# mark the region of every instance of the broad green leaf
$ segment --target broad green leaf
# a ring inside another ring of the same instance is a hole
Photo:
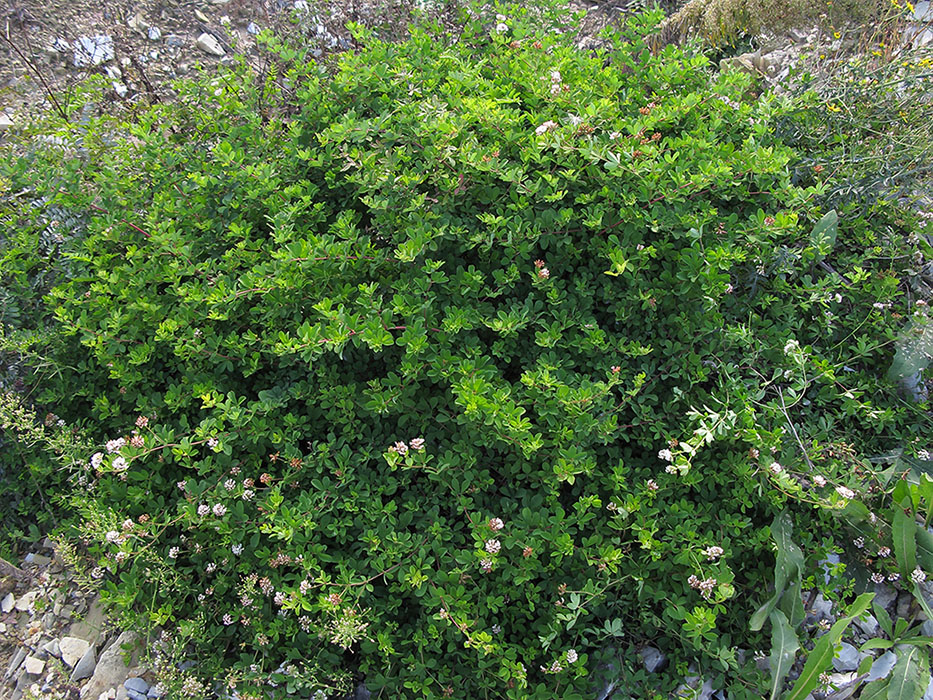
[[[873,602],[872,607],[873,612],[883,631],[890,637],[892,636],[893,628],[893,624],[890,616],[885,609],[876,602]]]
[[[799,640],[789,624],[786,615],[781,611],[776,609],[771,612],[769,617],[772,626],[770,667],[772,676],[770,700],[777,698],[782,687],[784,679],[795,658],[796,652],[799,648]]]
[[[863,614],[869,609],[874,593],[864,593],[857,598],[850,607],[847,615],[836,622],[826,634],[819,638],[815,646],[808,656],[801,675],[789,693],[785,695],[784,700],[803,700],[819,683],[819,676],[830,666],[835,653],[835,647],[839,642],[845,630],[852,621]]]
[[[810,237],[810,243],[817,251],[820,257],[824,257],[830,253],[835,245],[838,229],[838,215],[834,209],[822,217],[813,230]]]
[[[895,507],[892,526],[892,537],[896,559],[902,576],[906,581],[916,566],[916,534],[917,528],[913,519],[900,508]]]
[[[881,678],[865,685],[859,696],[860,700],[886,700],[889,680],[888,678]]]
[[[930,680],[928,654],[926,649],[911,645],[904,647],[900,646],[896,648],[898,658],[891,673],[888,689],[887,700],[920,700]]]
[[[915,599],[923,609],[928,619],[933,619],[933,612],[927,602],[923,593],[918,584],[914,584],[912,588],[912,593]]]
[[[792,526],[789,514],[785,512],[776,516],[771,526],[771,535],[775,542],[777,550],[775,566],[775,591],[773,596],[754,613],[750,621],[750,630],[755,631],[760,630],[763,624],[780,599],[789,579],[793,577],[799,579],[802,575],[804,557],[798,546],[791,541]]]

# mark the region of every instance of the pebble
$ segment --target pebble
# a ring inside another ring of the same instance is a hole
[[[128,89],[126,85],[120,82],[114,82],[113,87],[117,95],[122,98],[126,97],[128,93]]]
[[[126,680],[123,685],[129,691],[131,691],[145,695],[149,689],[149,684],[141,678],[137,677],[133,677]]]
[[[27,654],[26,650],[21,647],[19,647],[11,660],[6,672],[6,677],[11,677],[19,667],[25,658]]]
[[[79,662],[90,647],[90,645],[86,640],[74,637],[66,636],[61,639],[59,643],[62,659],[69,667],[73,667]]]
[[[34,602],[39,595],[38,591],[30,591],[15,601],[15,609],[22,612],[31,611]]]
[[[171,48],[181,48],[184,44],[184,40],[180,35],[170,34],[165,37],[165,45]]]
[[[308,12],[310,8],[308,2],[305,0],[296,0],[293,4],[293,9],[299,12]]]
[[[200,21],[204,23],[208,23],[210,21],[206,15],[201,11],[196,9],[194,12],[196,18]]]
[[[32,675],[40,675],[43,671],[45,667],[45,661],[42,660],[34,656],[26,656],[24,665],[26,673]]]
[[[16,600],[12,593],[8,593],[0,603],[0,611],[7,614],[13,610]],[[0,119],[6,118],[9,122],[9,124],[6,128],[12,127],[12,122],[6,114],[0,115]],[[5,127],[0,127],[1,130]]]
[[[860,630],[864,634],[869,637],[874,637],[882,635],[880,625],[877,620],[873,615],[870,614],[865,616],[866,619],[858,618],[853,621],[854,626]]]
[[[155,42],[159,41],[161,38],[161,32],[158,27],[153,26],[149,27],[147,35],[149,40]]]
[[[145,35],[149,27],[148,23],[140,12],[137,12],[134,16],[127,21],[127,24],[130,29],[141,35]]]
[[[74,41],[73,45],[74,51],[74,66],[79,67],[95,66],[113,59],[115,54],[112,36],[107,35],[100,35],[92,37],[81,37]]]
[[[41,649],[48,653],[48,654],[57,658],[61,657],[61,652],[59,647],[59,643],[57,639],[53,639],[42,646]]]
[[[197,47],[206,53],[215,56],[222,56],[226,53],[223,48],[219,43],[216,38],[209,33],[205,32],[199,36],[196,42]]]
[[[247,28],[247,32],[252,35],[258,35],[261,31],[258,25],[254,22],[250,22]]]
[[[51,558],[43,555],[31,552],[24,557],[24,563],[28,564],[32,564],[38,566],[45,566],[51,563]]]

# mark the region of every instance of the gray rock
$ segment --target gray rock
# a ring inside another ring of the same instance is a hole
[[[8,130],[14,126],[14,122],[12,118],[8,115],[4,113],[0,113],[0,132],[4,132]]]
[[[889,609],[896,601],[898,593],[896,589],[886,584],[875,584],[875,595],[874,602],[887,611],[891,612]]]
[[[897,656],[891,651],[887,651],[874,661],[866,679],[869,682],[886,677],[891,671],[896,662]]]
[[[24,563],[28,564],[32,564],[38,566],[45,566],[51,563],[51,558],[46,556],[30,552],[24,558]]]
[[[70,678],[71,682],[90,678],[93,676],[97,663],[95,648],[90,645],[85,653],[75,665]]]
[[[34,603],[39,594],[38,591],[30,591],[17,599],[14,606],[16,610],[23,612],[31,611]]]
[[[133,677],[127,679],[123,684],[128,691],[133,691],[145,695],[149,689],[149,684],[141,678],[137,677]]]
[[[293,9],[298,12],[303,13],[307,13],[310,9],[308,2],[305,0],[295,0],[293,4]]]
[[[184,40],[180,35],[170,34],[165,37],[165,46],[172,48],[181,48],[184,44]]]
[[[53,639],[42,646],[41,649],[50,655],[57,658],[61,658],[61,652],[59,647],[59,643],[57,639]]]
[[[366,688],[365,684],[362,683],[358,685],[354,694],[354,700],[370,700],[372,695],[370,691]]]
[[[922,0],[914,5],[913,17],[920,22],[928,22],[933,21],[933,8],[928,0]]]
[[[819,566],[823,569],[824,575],[824,583],[829,585],[830,579],[830,571],[832,566],[840,564],[840,558],[838,554],[834,553],[828,553],[826,558],[818,562]]]
[[[164,696],[166,692],[160,685],[156,684],[149,688],[147,696],[150,700],[156,700]]]
[[[134,690],[126,689],[127,698],[130,700],[148,700],[147,695],[142,693],[140,693]]]
[[[933,636],[933,621],[927,620],[922,623],[921,630],[923,636]]]
[[[226,53],[223,48],[214,36],[206,32],[199,36],[196,42],[197,47],[206,53],[215,56],[222,56]]]
[[[652,646],[647,646],[642,649],[640,653],[646,669],[650,674],[663,669],[667,661],[666,657],[656,648]]]
[[[881,629],[877,619],[872,615],[870,614],[865,616],[866,619],[858,618],[853,621],[853,625],[861,631],[861,632],[869,637],[879,636],[881,633]]]
[[[158,27],[152,26],[148,28],[147,36],[149,40],[155,42],[160,41],[162,36],[160,31]]]
[[[150,25],[145,19],[142,13],[138,12],[127,21],[127,25],[130,29],[139,34],[145,36],[147,33]]]
[[[45,661],[42,660],[34,656],[27,656],[24,663],[25,671],[28,674],[37,676],[41,674],[45,667]]]
[[[17,670],[27,655],[26,649],[19,647],[7,667],[5,678],[11,678]]]
[[[84,639],[68,636],[61,638],[59,643],[62,659],[66,665],[73,668],[83,657],[91,645]]]
[[[856,671],[860,660],[860,655],[857,649],[851,644],[846,642],[842,642],[841,647],[832,662],[835,670],[841,672]]]
[[[828,681],[830,686],[837,689],[826,696],[826,700],[845,700],[853,695],[860,684],[863,678],[854,672],[828,674]]]
[[[124,661],[124,653],[122,647],[134,645],[139,637],[133,632],[124,630],[118,637],[102,654],[91,678],[87,685],[82,697],[91,698],[96,698],[99,694],[117,686],[121,686],[127,678],[130,668]]]
[[[835,619],[833,613],[833,603],[825,598],[820,592],[814,599],[813,604],[806,610],[806,620],[808,624],[815,624],[824,619],[831,621]]]
[[[252,35],[258,35],[261,31],[258,25],[254,22],[250,22],[247,28],[247,32]]]
[[[11,612],[14,608],[16,600],[12,593],[8,593],[0,603],[0,611],[7,613]],[[0,114],[0,118],[4,118],[9,119],[6,114]],[[6,128],[13,125],[11,119],[9,124]],[[1,131],[4,127],[0,127]]]
[[[913,597],[911,593],[903,591],[899,594],[896,606],[896,616],[902,618],[909,618],[910,608],[913,603]]]
[[[73,42],[74,54],[73,60],[76,67],[86,67],[99,65],[113,59],[115,55],[112,36],[107,35],[100,35],[92,37],[81,37]]]

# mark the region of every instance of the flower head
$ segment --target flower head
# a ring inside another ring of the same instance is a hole
[[[557,128],[557,124],[553,120],[549,120],[544,122],[536,128],[535,132],[538,136],[551,131]]]
[[[926,578],[925,572],[918,566],[912,572],[910,576],[912,583],[919,584],[925,582]]]
[[[578,659],[578,655],[575,649],[571,649],[566,652],[566,659],[569,665],[575,663]]]
[[[419,437],[411,440],[410,443],[410,447],[412,450],[419,451],[423,449],[425,442],[424,438]]]
[[[104,455],[100,452],[96,452],[91,458],[90,462],[91,466],[95,469],[99,468],[103,460]]]
[[[658,451],[658,458],[663,461],[673,462],[673,456],[671,450],[666,448]]]
[[[835,490],[842,498],[847,499],[852,499],[855,497],[855,493],[850,489],[844,486],[838,486]]]
[[[491,519],[490,519],[488,524],[491,530],[496,531],[503,529],[504,525],[503,521],[500,518],[496,517]]]
[[[813,477],[813,483],[819,487],[823,487],[827,484],[827,480],[821,475],[817,475]]]
[[[708,560],[712,561],[722,556],[724,552],[723,548],[716,546],[711,546],[705,549],[703,553],[707,558]]]
[[[485,542],[485,551],[491,554],[495,554],[499,552],[501,548],[501,544],[498,540],[494,539],[490,539]]]
[[[212,510],[215,516],[220,517],[224,515],[228,509],[223,505],[218,503],[213,506]]]
[[[114,458],[111,464],[114,471],[119,473],[125,471],[128,467],[128,463],[126,459],[121,456],[117,456],[119,457]]]

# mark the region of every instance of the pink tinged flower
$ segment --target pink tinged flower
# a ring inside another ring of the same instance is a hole
[[[857,548],[862,549],[864,546],[865,542],[864,537],[858,537],[853,540],[853,545]]]
[[[489,520],[488,524],[491,530],[496,531],[503,529],[504,523],[500,518],[496,517]]]
[[[485,551],[491,554],[495,554],[499,552],[501,548],[501,545],[499,541],[495,539],[490,539],[485,542]]]
[[[578,659],[578,653],[573,649],[571,649],[566,652],[566,659],[569,665],[575,663]]]
[[[242,499],[245,501],[249,501],[253,499],[254,495],[254,491],[250,490],[245,490],[243,494],[242,495]]]
[[[107,441],[106,445],[106,449],[108,453],[112,454],[116,452],[126,444],[126,440],[122,437],[114,440]]]
[[[145,443],[143,436],[139,435],[135,435],[131,437],[130,442],[131,445],[136,448],[142,448]]]
[[[125,471],[128,467],[127,460],[121,456],[117,456],[119,457],[114,458],[111,464],[114,471],[118,473]]]
[[[611,366],[610,369],[612,373],[617,374],[619,373],[621,369],[620,366]]]
[[[226,507],[221,504],[215,504],[212,509],[215,516],[220,517],[224,515],[227,511]]]
[[[170,559],[176,559],[179,553],[179,549],[176,545],[176,547],[171,547],[169,551],[168,555]]]
[[[176,485],[178,489],[184,491],[186,488],[186,481],[182,480],[178,481]]]
[[[90,463],[92,467],[96,469],[99,468],[103,460],[104,455],[100,452],[96,452],[91,458]]]
[[[549,120],[544,122],[536,128],[535,132],[538,136],[551,131],[557,128],[557,124],[553,121]]]
[[[898,581],[900,577],[899,573],[895,572],[890,574],[889,574],[887,578],[889,582],[893,582]]]
[[[425,442],[424,438],[418,437],[420,438],[415,438],[410,441],[410,447],[412,450],[419,451],[423,449]]]
[[[886,546],[883,546],[878,549],[878,557],[885,558],[889,556],[891,552],[890,548]]]
[[[224,487],[226,490],[231,491],[235,489],[238,483],[232,478],[228,479],[224,482]]]
[[[813,482],[817,487],[823,487],[827,485],[827,480],[821,475],[817,475],[813,477]]]
[[[851,499],[855,498],[855,493],[850,489],[844,486],[838,486],[835,490],[839,495],[845,499]]]
[[[776,475],[780,474],[784,470],[781,464],[777,462],[773,462],[769,468],[772,473]]]
[[[390,450],[395,452],[403,456],[408,453],[408,447],[406,443],[402,441],[398,441]]]
[[[483,559],[480,564],[481,570],[485,573],[490,573],[493,567],[493,563],[492,560],[488,559]]]
[[[197,514],[202,517],[208,515],[210,511],[210,507],[205,504],[200,504],[197,510]]]
[[[136,419],[135,423],[138,428],[143,428],[147,427],[149,422],[149,418],[141,415]]]
[[[727,284],[725,291],[726,294],[732,294],[734,290],[733,284],[729,283],[731,284]]]
[[[885,576],[881,573],[876,572],[871,575],[871,579],[873,583],[880,584],[885,581]]]
[[[122,525],[122,529],[126,531],[133,529],[134,525],[134,521],[128,518],[123,521]]]
[[[658,452],[658,458],[663,461],[673,462],[673,456],[671,450],[665,448]]]
[[[238,556],[242,553],[243,549],[244,548],[242,544],[235,544],[231,546],[231,550],[234,555]]]
[[[657,482],[653,479],[649,479],[646,483],[647,488],[651,491],[657,491],[659,487],[658,486]]]
[[[925,582],[926,578],[926,575],[920,567],[916,567],[912,572],[910,576],[912,583],[919,584]]]
[[[712,561],[722,556],[724,552],[723,548],[716,546],[710,546],[705,549],[703,553],[704,553],[708,560]]]
[[[111,543],[117,543],[121,538],[120,533],[114,530],[106,532],[106,540]]]
[[[286,598],[286,594],[282,591],[275,592],[274,600],[274,604],[278,606],[282,606],[285,602]]]
[[[665,473],[673,474],[677,473],[677,468],[673,465],[668,465],[665,469]]]
[[[212,449],[217,447],[219,443],[219,439],[213,437],[209,439],[208,439],[207,443],[208,447],[212,448]]]
[[[548,279],[550,275],[549,269],[545,267],[544,268],[540,268],[537,273],[539,278],[544,279]]]
[[[205,567],[206,572],[208,573],[212,573],[216,570],[217,566],[215,562],[209,562]]]
[[[232,615],[228,613],[223,615],[223,624],[226,626],[232,625],[234,621],[234,619]]]

